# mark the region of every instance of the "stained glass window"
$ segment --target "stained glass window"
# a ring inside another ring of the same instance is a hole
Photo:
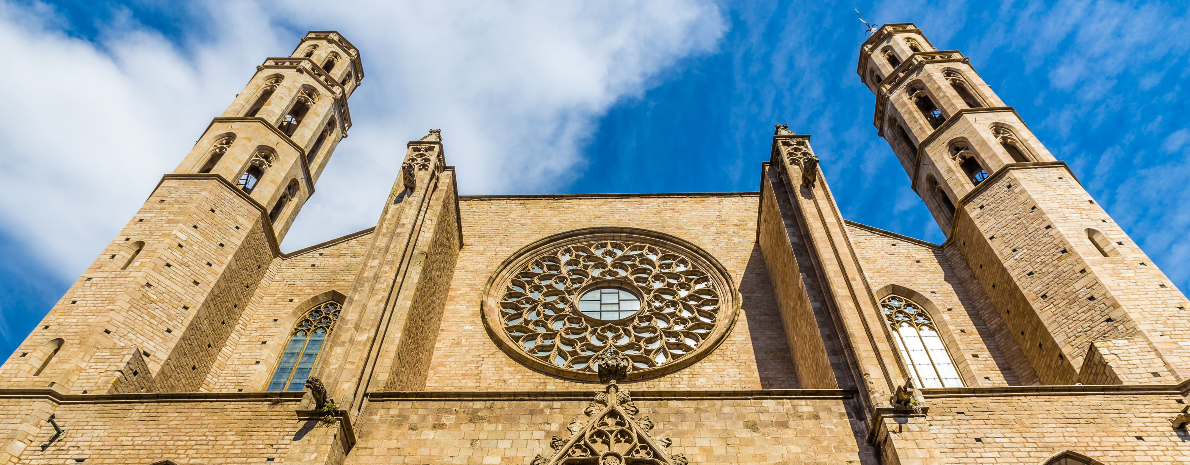
[[[296,325],[284,350],[267,390],[272,391],[301,391],[306,381],[319,358],[326,339],[338,318],[341,306],[338,302],[330,301],[315,307],[306,313]]]
[[[926,388],[962,387],[963,383],[930,316],[919,305],[908,299],[894,295],[890,295],[881,301],[881,308],[889,325],[895,342],[910,373],[917,382],[918,386]]]

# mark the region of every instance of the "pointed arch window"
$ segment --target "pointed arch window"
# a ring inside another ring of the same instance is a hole
[[[270,220],[275,223],[280,218],[281,214],[290,202],[297,197],[299,190],[298,180],[294,179],[290,181],[285,190],[278,199],[270,213]]]
[[[287,343],[267,389],[269,391],[301,391],[312,370],[316,365],[324,348],[326,339],[334,327],[340,313],[341,305],[338,301],[328,301],[309,310],[296,324]]]
[[[881,300],[881,309],[891,330],[893,338],[911,375],[920,386],[925,388],[962,387],[963,383],[954,365],[931,317],[921,306],[909,299],[896,295],[890,295]]]
[[[236,137],[234,134],[228,134],[218,139],[215,143],[208,155],[206,162],[199,171],[199,173],[210,173],[219,162],[230,146],[234,141]]]
[[[323,128],[315,142],[315,143],[307,154],[307,163],[313,163],[325,142],[333,132],[336,120],[332,117]]]
[[[882,52],[882,55],[893,69],[896,69],[901,63],[900,59],[892,49],[891,47],[885,47]]]
[[[960,159],[960,166],[969,179],[974,185],[978,185],[988,178],[988,174],[979,163],[974,156],[967,156]]]
[[[246,193],[251,194],[255,187],[263,177],[265,172],[273,163],[275,156],[271,151],[263,149],[258,149],[248,163],[248,165],[242,173],[237,182],[240,188],[243,189]]]
[[[958,71],[949,70],[944,72],[944,76],[958,96],[970,108],[982,108],[984,105],[971,89],[966,80]]]
[[[1083,455],[1068,451],[1066,451],[1050,460],[1045,463],[1045,465],[1101,465],[1101,463]]]
[[[64,342],[62,338],[56,338],[45,343],[36,352],[34,357],[29,361],[37,366],[32,376],[39,376],[48,366],[52,360],[60,350]]]
[[[898,141],[908,152],[910,159],[916,160],[918,148],[904,127],[904,126],[894,121],[890,121],[894,128]]]
[[[939,205],[941,206],[948,219],[950,219],[954,217],[956,210],[955,206],[946,193],[935,178],[932,175],[928,177],[927,183],[928,189],[934,196]]]
[[[920,86],[909,87],[909,93],[914,104],[918,108],[929,123],[935,129],[942,125],[945,121],[945,117],[924,88]]]
[[[905,42],[907,46],[911,51],[915,53],[919,53],[924,52],[919,43],[919,42],[912,38],[905,38]]]
[[[1085,229],[1089,240],[1103,257],[1119,256],[1120,253],[1116,246],[1107,235],[1095,229]]]
[[[314,44],[306,48],[304,55],[302,55],[306,58],[309,58],[313,56],[318,47],[318,45]]]
[[[992,129],[993,134],[1000,143],[1002,148],[1011,156],[1014,162],[1021,163],[1033,161],[1033,158],[1027,154],[1025,149],[1023,149],[1023,145],[1012,129],[1004,125],[994,125]]]
[[[292,136],[301,123],[304,118],[315,103],[317,99],[317,93],[312,89],[308,88],[304,88],[299,91],[299,94],[288,112],[283,116],[281,122],[276,127],[288,136]]]
[[[266,79],[261,92],[254,103],[245,114],[246,117],[255,117],[266,104],[280,84],[284,81],[284,77],[280,75],[273,75]]]
[[[331,52],[328,57],[324,62],[321,68],[325,71],[329,73],[333,70],[338,60],[339,56],[337,52]]]

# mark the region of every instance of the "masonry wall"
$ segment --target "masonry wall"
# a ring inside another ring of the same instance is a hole
[[[436,463],[525,465],[537,454],[549,456],[551,435],[569,439],[568,424],[574,420],[589,421],[582,411],[593,397],[594,393],[572,393],[554,401],[525,393],[506,399],[476,395],[456,399],[374,398],[360,418],[359,441],[345,463],[352,465],[403,463],[413,464]],[[639,390],[631,392],[636,404],[655,424],[651,435],[674,440],[668,451],[683,454],[695,465],[751,463],[876,464],[870,448],[859,446],[848,410],[849,402],[837,395],[799,395],[792,392],[767,398],[736,396],[699,398],[678,393],[665,393],[666,400]]]
[[[960,394],[950,389],[944,394],[933,394],[925,389],[929,426],[936,439],[935,446],[947,459],[946,463],[1001,463],[1042,464],[1047,459],[1067,450],[1079,453],[1106,464],[1133,463],[1174,464],[1190,463],[1190,433],[1172,428],[1169,420],[1185,406],[1176,391],[1157,393],[1134,390],[1106,391],[1095,389],[1069,389],[1066,393],[1009,389]]]
[[[1035,377],[1012,337],[976,283],[972,289],[966,281],[975,281],[964,263],[953,264],[942,248],[911,239],[852,223],[848,229],[853,245],[863,264],[865,272],[879,299],[890,294],[897,294],[915,301],[931,314],[964,381],[965,386],[998,386],[1023,384],[1020,379],[1031,380]],[[913,291],[919,295],[906,295],[905,289]],[[1026,373],[1024,377],[1018,376],[1018,371]]]
[[[294,414],[301,398],[290,394],[257,394],[238,397],[228,396],[193,399],[182,398],[166,399],[146,395],[71,397],[58,402],[30,397],[3,399],[0,403],[4,408],[0,420],[6,427],[15,425],[36,402],[55,413],[55,420],[67,430],[52,442],[53,428],[45,419],[36,423],[37,430],[29,439],[31,443],[20,456],[19,464],[38,465],[84,464],[149,465],[161,460],[170,460],[180,465],[217,464],[250,464],[281,463],[287,449],[304,428],[314,427]]]
[[[583,383],[550,377],[525,367],[501,351],[485,330],[480,313],[480,303],[486,282],[502,261],[527,245],[546,236],[580,228],[607,226],[643,228],[673,235],[701,247],[723,264],[742,295],[742,307],[735,325],[722,344],[697,363],[670,375],[631,384],[630,389],[745,389],[798,387],[789,349],[756,238],[758,198],[755,194],[709,194],[701,195],[615,196],[569,196],[460,198],[464,243],[457,262],[463,265],[454,274],[425,389],[431,391],[582,389]]]

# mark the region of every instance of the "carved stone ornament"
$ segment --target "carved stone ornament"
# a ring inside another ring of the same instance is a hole
[[[599,407],[584,414],[590,419],[585,424],[576,420],[571,423],[584,425],[571,431],[570,438],[564,440],[555,435],[551,440],[551,451],[549,456],[538,454],[531,460],[531,465],[678,465],[688,465],[688,460],[681,454],[669,454],[667,449],[671,441],[663,438],[655,439],[649,434],[653,423],[646,418],[637,418],[638,409],[634,404],[628,391],[620,388],[614,381],[608,384],[604,392],[597,395],[594,404]]]
[[[525,248],[506,261],[489,281],[483,304],[483,319],[489,333],[507,354],[540,371],[574,379],[605,382],[641,379],[673,372],[697,360],[720,343],[735,321],[738,297],[722,265],[696,247],[674,237],[650,231],[621,228],[592,228],[551,236]],[[580,300],[599,309],[607,292],[632,300],[632,308],[610,316],[580,309]]]
[[[793,135],[794,133],[788,129],[788,124],[776,124],[774,135]]]
[[[812,151],[808,143],[805,139],[786,139],[780,141],[780,145],[783,156],[786,162],[790,165],[800,167],[802,172],[802,185],[810,187],[814,186],[817,176],[818,159]]]
[[[305,388],[309,389],[315,401],[315,410],[321,409],[326,405],[327,399],[327,391],[324,385],[319,378],[313,376],[308,378],[304,384]]]
[[[431,145],[415,145],[411,147],[411,152],[407,163],[411,164],[415,168],[419,171],[429,170],[433,162],[433,152],[435,151],[435,147]]]
[[[264,83],[262,87],[266,90],[271,91],[275,91],[278,87],[283,81],[284,77],[280,75],[274,75],[267,78]]]
[[[416,187],[415,169],[413,164],[409,162],[403,162],[401,168],[403,186],[407,189],[412,189]]]

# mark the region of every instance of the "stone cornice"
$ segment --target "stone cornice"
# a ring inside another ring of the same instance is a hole
[[[306,39],[315,38],[319,38],[335,42],[346,50],[351,57],[356,73],[357,86],[364,76],[364,71],[359,50],[341,34],[333,30],[331,31],[309,31],[303,39],[303,43]]]
[[[129,403],[198,402],[300,402],[305,392],[194,392],[172,393],[133,393],[111,394],[63,394],[51,389],[0,389],[0,398],[9,399],[45,399],[61,404],[96,404]]]
[[[1018,386],[980,387],[950,388],[923,388],[919,390],[924,398],[998,397],[1013,396],[1112,395],[1185,395],[1190,387],[1190,380],[1177,384],[1131,385],[1040,385]]]
[[[307,189],[307,198],[311,197],[315,191],[315,185],[312,179],[308,163],[306,150],[297,144],[288,136],[282,132],[272,124],[263,118],[257,117],[217,117],[212,119],[208,126],[204,131],[205,135],[215,123],[220,122],[228,123],[241,122],[256,122],[262,124],[298,152],[299,163]]]
[[[871,232],[880,235],[915,244],[935,250],[941,250],[941,246],[930,242],[914,238],[893,232],[868,225],[849,220],[844,220],[846,225]]]
[[[893,34],[906,32],[915,33],[924,38],[921,30],[912,23],[890,23],[882,26],[875,32],[868,37],[860,46],[860,54],[857,65],[857,74],[863,77],[863,70],[867,68],[866,64],[869,57],[871,49],[876,45],[888,38]]]
[[[459,196],[460,201],[518,200],[565,200],[591,198],[596,199],[619,198],[627,199],[636,198],[669,198],[692,197],[757,197],[761,193],[757,192],[704,192],[682,193],[602,193],[580,194],[520,194],[498,195],[479,195]]]
[[[457,401],[461,400],[480,401],[504,400],[509,401],[528,401],[551,400],[589,401],[596,388],[591,391],[439,391],[404,391],[384,392],[374,391],[366,394],[369,402],[422,400],[431,401]],[[856,394],[856,390],[838,389],[768,389],[729,391],[653,390],[642,390],[632,389],[632,397],[636,400],[666,400],[793,399],[819,398],[826,399],[851,399]]]

